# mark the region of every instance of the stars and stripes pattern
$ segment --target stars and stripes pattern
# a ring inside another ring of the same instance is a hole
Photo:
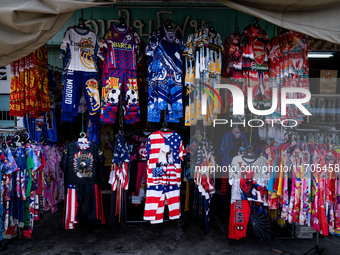
[[[115,143],[113,158],[112,162],[110,175],[109,182],[112,186],[112,191],[116,190],[118,186],[122,188],[123,190],[127,190],[128,188],[128,171],[130,159],[129,150],[127,143],[123,134],[119,132],[116,136]]]
[[[77,212],[78,206],[76,191],[76,185],[73,185],[69,184],[68,186],[66,198],[65,202],[64,217],[64,223],[65,229],[73,229],[75,228],[75,224],[79,222],[76,219]]]
[[[156,186],[151,186],[147,188],[146,195],[144,215],[144,220],[150,221],[151,224],[163,223],[164,208],[165,202],[166,200],[167,202],[169,213],[169,219],[173,220],[180,218],[180,188],[176,185],[154,185]]]
[[[180,135],[172,131],[166,132],[156,131],[151,134],[148,139],[145,155],[148,159],[147,164],[147,185],[149,186],[161,184],[176,185],[180,186],[181,182],[181,167],[180,160],[183,160],[184,152],[185,154],[183,143]],[[163,166],[163,174],[161,177],[153,175],[154,169],[160,164],[159,159],[161,155],[161,150],[165,145],[170,147],[169,153],[172,153],[173,162],[169,164]]]

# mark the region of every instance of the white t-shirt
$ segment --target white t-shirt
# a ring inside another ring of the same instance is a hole
[[[231,188],[231,203],[233,203],[237,200],[242,200],[242,191],[240,185],[240,179],[243,178],[241,174],[242,171],[246,171],[248,168],[254,170],[254,175],[253,180],[261,186],[266,187],[268,183],[270,177],[265,157],[261,156],[253,160],[244,158],[242,155],[239,155],[234,157],[231,163],[232,168],[229,174],[229,183],[232,187]],[[257,191],[252,191],[255,192]]]

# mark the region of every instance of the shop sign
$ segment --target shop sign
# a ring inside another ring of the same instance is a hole
[[[77,10],[63,27],[48,43],[50,45],[60,45],[62,41],[64,33],[68,27],[78,24],[79,18],[83,17],[87,26],[91,29],[96,32],[99,38],[103,38],[111,24],[118,24],[121,16],[125,16],[127,26],[133,28],[142,40],[146,40],[150,34],[165,23],[169,19],[173,21],[173,26],[185,36],[198,30],[202,25],[213,26],[220,34],[222,38],[226,38],[231,33],[235,33],[235,16],[238,12],[238,25],[241,30],[252,23],[253,17],[249,15],[230,9],[216,9],[207,7],[198,9],[186,8],[153,8],[151,4],[149,8],[141,8],[135,7],[119,9],[118,8],[102,7],[84,9],[83,12]],[[261,26],[267,33],[269,37],[275,35],[275,26],[265,21],[260,21]]]
[[[140,19],[136,19],[132,20],[131,18],[131,14],[130,10],[123,9],[119,12],[119,16],[124,15],[126,18],[126,23],[128,27],[132,27],[136,30],[137,34],[141,37],[147,37],[157,28],[163,25],[164,17],[170,17],[168,16],[174,12],[172,11],[164,11],[164,10],[156,12],[156,19],[151,19],[144,21]],[[106,20],[102,19],[91,19],[84,22],[87,26],[96,32],[99,37],[103,37],[108,29],[112,23],[116,24],[120,22],[118,19],[110,19]],[[190,16],[187,15],[182,23],[182,24],[174,26],[184,35],[187,29],[188,28],[192,28],[195,32],[200,25],[204,24],[204,20],[191,19]]]

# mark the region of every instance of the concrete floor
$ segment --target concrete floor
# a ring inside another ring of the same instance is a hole
[[[96,254],[196,254],[204,254],[217,255],[222,254],[259,255],[280,254],[272,250],[276,249],[286,252],[281,254],[299,255],[304,253],[314,246],[314,240],[280,240],[276,238],[269,244],[258,243],[255,238],[250,236],[239,241],[228,239],[226,230],[221,223],[218,218],[211,218],[211,228],[208,236],[204,236],[204,234],[197,223],[193,222],[190,216],[184,214],[180,220],[167,222],[157,225],[150,225],[149,223],[129,224],[126,226],[118,228],[110,228],[106,226],[91,231],[85,223],[80,223],[76,230],[64,230],[62,226],[62,207],[55,214],[45,213],[44,218],[39,224],[34,226],[33,236],[31,240],[27,239],[4,240],[4,246],[0,254],[23,254]],[[320,248],[326,249],[323,254],[340,254],[340,238],[332,236],[320,239]],[[315,254],[313,251],[307,254]]]

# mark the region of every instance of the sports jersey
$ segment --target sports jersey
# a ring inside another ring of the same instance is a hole
[[[235,33],[229,35],[225,42],[224,46],[226,50],[225,51],[225,57],[223,62],[223,66],[225,69],[225,73],[222,75],[227,75],[227,77],[230,77],[232,84],[242,89],[243,82],[242,63],[242,57],[241,38],[239,33]],[[220,89],[221,93],[226,93],[226,97],[223,97],[223,94],[221,94],[221,99],[225,98],[225,110],[229,115],[233,115],[232,111],[233,107],[233,99],[232,95],[229,91],[221,90]]]
[[[100,118],[101,121],[107,123],[114,123],[118,109],[119,102],[122,97],[122,104],[124,112],[125,120],[127,124],[133,124],[140,121],[139,104],[137,80],[137,55],[139,51],[139,47],[138,47],[140,40],[135,31],[131,28],[125,27],[126,28],[119,27],[113,24],[109,29],[102,42],[102,46],[99,50],[98,55],[103,61],[102,72],[103,72],[102,81],[102,102]]]
[[[299,87],[309,89],[309,71],[308,54],[309,46],[307,36],[303,34],[292,31],[288,33],[287,38],[288,47],[286,52],[284,52],[284,71],[285,81],[283,85],[285,87]],[[303,121],[303,115],[297,108],[290,104],[287,108],[287,117],[293,118],[297,117],[297,121]],[[289,98],[303,98],[305,94],[299,93],[288,93]],[[309,102],[302,105],[304,105],[307,109],[310,108]]]
[[[146,50],[146,55],[149,56],[148,80],[149,84],[148,113],[148,122],[160,122],[160,115],[162,110],[166,111],[167,122],[179,122],[179,118],[183,118],[182,91],[182,63],[181,54],[183,50],[183,45],[182,36],[178,30],[168,30],[163,27],[161,27],[149,37],[148,44]]]
[[[9,150],[6,151],[7,155],[5,155],[0,149],[0,157],[2,168],[3,173],[6,175],[10,174],[18,170],[18,167],[14,159],[11,151]]]
[[[268,41],[268,37],[266,33],[263,29],[258,26],[254,25],[249,27],[244,30],[242,37],[243,46],[242,49],[242,60],[243,82],[244,93],[248,87],[252,87],[253,91],[252,95],[254,107],[258,109],[259,108],[263,108],[268,109],[271,105],[271,94],[269,88],[268,61],[267,47]]]
[[[146,155],[148,159],[147,164],[147,185],[151,186],[159,184],[176,185],[180,186],[181,182],[181,165],[180,160],[183,160],[184,153],[184,149],[182,141],[180,135],[172,131],[168,132],[157,131],[152,133],[149,137],[147,142]]]
[[[88,184],[101,183],[101,176],[102,176],[104,160],[103,153],[98,144],[91,142],[85,147],[83,147],[77,142],[71,142],[64,151],[61,162],[61,166],[65,174],[66,179],[68,184]]]
[[[75,71],[92,72],[97,72],[96,61],[96,55],[98,48],[99,43],[96,34],[88,28],[82,29],[75,26],[67,29],[64,36],[60,49],[61,49],[61,57],[65,58],[66,64],[65,68],[71,70]]]
[[[268,56],[266,52],[267,45],[268,41],[268,37],[265,31],[259,27],[254,26],[250,26],[250,27],[244,30],[242,37],[243,44],[242,55],[242,70],[264,71],[268,71]]]
[[[140,40],[136,32],[132,28],[126,27],[122,28],[112,24],[108,30],[104,38],[102,47],[98,50],[98,56],[104,61],[103,64],[104,65],[103,69],[106,74],[110,69],[118,69],[137,70],[136,56],[138,53]]]
[[[78,113],[79,102],[81,94],[81,88],[82,88],[89,114],[94,115],[100,112],[100,100],[98,76],[98,69],[96,63],[99,44],[96,34],[88,28],[79,28],[75,26],[67,29],[64,35],[63,41],[60,47],[60,57],[64,57],[64,65],[65,73],[63,90],[62,109],[62,121],[74,122]]]
[[[184,52],[186,62],[185,71],[186,71],[185,80],[185,84],[187,89],[186,100],[186,105],[185,124],[190,125],[195,124],[198,119],[203,119],[204,125],[210,125],[213,119],[217,117],[221,110],[221,106],[219,101],[218,90],[215,89],[215,84],[221,83],[222,54],[224,50],[220,34],[208,28],[203,28],[198,30],[195,34],[189,35]],[[206,108],[206,112],[204,115],[201,109]]]
[[[309,89],[309,74],[308,51],[310,48],[307,37],[305,35],[292,31],[291,31],[273,38],[268,46],[269,74],[270,82],[270,86],[280,89],[282,87],[300,87]],[[282,109],[279,103],[276,110],[270,117],[278,119],[293,118],[299,122],[303,121],[303,115],[297,108],[292,105],[286,106],[286,116],[281,116]],[[288,93],[288,98],[297,98],[304,97],[304,95],[300,93]],[[307,109],[310,107],[308,103],[303,104]],[[280,90],[278,95],[280,98]]]

